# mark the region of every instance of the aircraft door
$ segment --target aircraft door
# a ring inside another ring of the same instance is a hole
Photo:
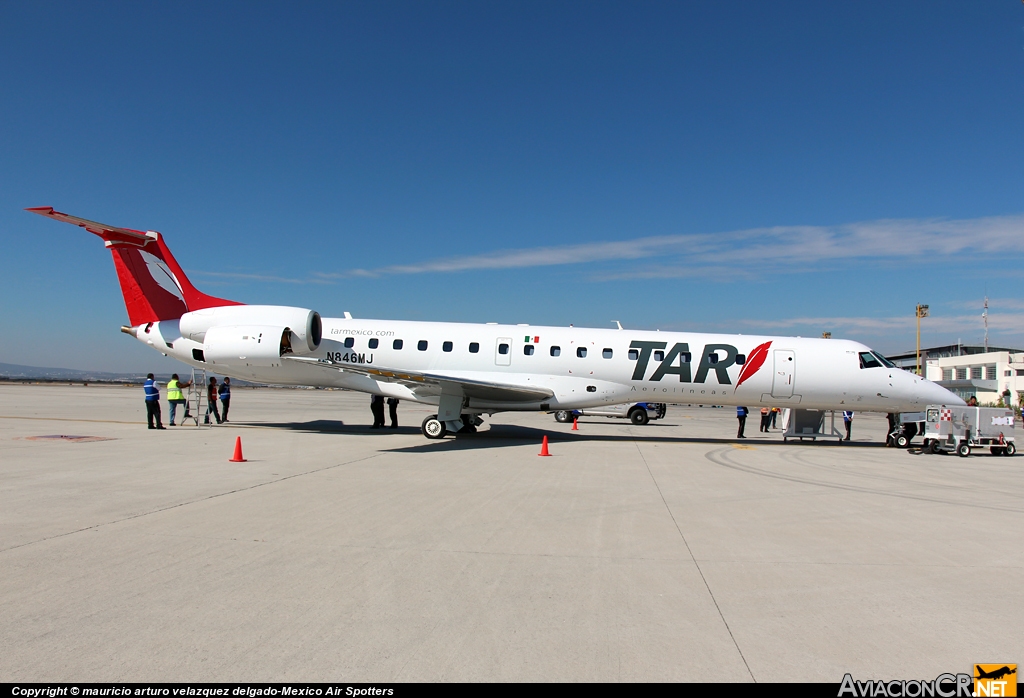
[[[511,362],[511,356],[512,338],[499,338],[496,340],[495,357],[495,364],[501,366],[509,366]]]
[[[795,370],[795,352],[791,350],[774,350],[774,375],[771,396],[778,398],[791,398],[794,392]]]

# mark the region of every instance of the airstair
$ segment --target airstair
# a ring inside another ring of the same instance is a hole
[[[197,427],[208,426],[211,424],[201,421],[205,416],[208,405],[207,390],[208,377],[204,368],[192,368],[191,382],[188,389],[187,408],[192,411],[188,415],[188,419],[192,420]]]

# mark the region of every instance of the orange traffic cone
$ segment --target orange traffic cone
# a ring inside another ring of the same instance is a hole
[[[537,455],[542,456],[551,456],[548,447],[548,437],[545,435],[543,438],[541,452]]]
[[[574,430],[578,431],[579,430],[578,425],[578,418],[574,418],[573,425],[571,430]]]
[[[243,458],[241,440],[239,435],[236,439],[233,456],[228,462],[246,462],[246,459]]]

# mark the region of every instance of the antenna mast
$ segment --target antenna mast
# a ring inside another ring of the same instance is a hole
[[[987,354],[989,350],[988,339],[988,299],[986,294],[984,301],[984,308],[982,316],[984,322],[985,334],[984,341],[985,351]]]

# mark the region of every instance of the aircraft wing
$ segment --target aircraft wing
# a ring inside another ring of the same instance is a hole
[[[526,386],[473,379],[462,377],[404,370],[394,370],[308,357],[283,357],[288,360],[332,370],[336,370],[364,375],[378,380],[406,385],[418,395],[460,395],[488,402],[536,402],[554,397],[553,390],[536,386]]]

